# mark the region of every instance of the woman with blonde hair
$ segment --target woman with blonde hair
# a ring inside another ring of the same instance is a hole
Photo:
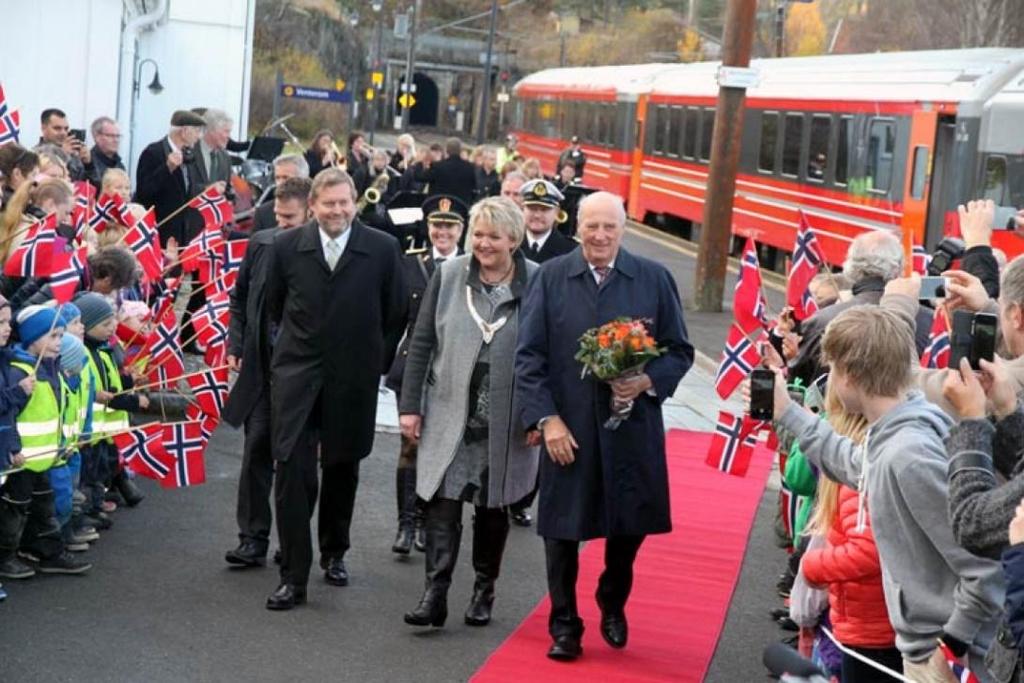
[[[126,204],[131,201],[132,190],[130,177],[126,171],[118,168],[109,168],[104,173],[101,182],[100,194],[116,195],[121,197]]]
[[[535,158],[529,158],[524,161],[520,167],[520,172],[529,180],[542,178],[543,176],[539,160]]]
[[[828,586],[832,631],[840,643],[863,656],[898,672],[902,672],[902,657],[895,645],[895,633],[889,620],[882,583],[882,570],[867,511],[861,506],[858,492],[830,479],[822,473],[819,477],[815,508],[805,533],[825,536],[825,547],[807,550],[801,561],[801,570],[809,585]],[[831,381],[826,390],[825,407],[827,418],[838,435],[845,436],[860,444],[865,440],[868,423],[863,416],[846,412]],[[889,676],[843,652],[841,680],[845,683],[872,683],[892,680]]]
[[[534,487],[538,466],[539,432],[524,433],[517,423],[514,395],[515,389],[514,357],[521,301],[537,266],[526,260],[518,246],[525,235],[524,215],[512,201],[498,197],[478,201],[470,210],[469,229],[470,254],[449,258],[439,265],[424,295],[408,351],[399,407],[402,434],[412,443],[418,442],[416,494],[426,502],[426,588],[417,607],[405,615],[406,624],[442,626],[447,618],[447,594],[461,543],[463,502],[474,505],[472,556],[476,577],[472,597],[464,618],[467,625],[482,626],[490,622],[496,582],[509,528],[506,506],[523,498]]]
[[[22,242],[29,226],[35,221],[42,219],[51,213],[56,214],[59,234],[69,239],[74,235],[68,232],[70,228],[70,216],[73,203],[73,190],[69,182],[56,178],[46,178],[37,182],[24,185],[14,194],[6,206],[0,222],[0,263],[5,262],[11,252],[15,250]]]
[[[390,165],[396,170],[403,173],[411,167],[418,160],[417,155],[417,149],[414,138],[411,134],[406,133],[399,136],[396,141],[396,151],[392,156],[390,160]]]

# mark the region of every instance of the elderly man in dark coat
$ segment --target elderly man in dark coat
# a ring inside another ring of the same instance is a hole
[[[602,613],[601,632],[609,646],[623,648],[628,637],[624,607],[631,589],[633,561],[646,535],[671,531],[661,403],[670,396],[693,362],[694,350],[688,339],[675,281],[663,266],[620,249],[626,216],[620,198],[600,191],[581,201],[578,232],[582,248],[544,264],[533,282],[524,303],[515,361],[523,429],[541,428],[543,435],[537,532],[544,537],[551,608],[548,630],[555,641],[547,656],[568,661],[580,656],[583,625],[578,613],[575,594],[579,541],[605,537],[605,568],[596,595]],[[640,376],[607,384],[591,377],[581,378],[581,366],[574,358],[581,334],[619,317],[642,319],[664,354],[648,363]],[[605,428],[613,392],[617,398],[635,401],[630,416],[615,430]]]
[[[406,301],[399,243],[392,237],[354,221],[356,195],[351,176],[338,169],[324,169],[313,182],[309,203],[316,220],[302,227],[281,233],[270,248],[266,306],[271,322],[278,326],[271,364],[271,428],[275,461],[275,510],[282,553],[281,584],[267,602],[268,609],[288,609],[305,601],[312,551],[309,523],[318,493],[317,458],[319,449],[323,481],[319,501],[319,546],[327,583],[346,586],[349,578],[343,558],[350,544],[349,533],[358,479],[359,462],[372,451],[380,377],[390,365],[405,322]]]
[[[224,408],[223,420],[236,428],[244,426],[245,437],[236,508],[239,531],[239,546],[226,552],[225,561],[235,567],[252,567],[265,565],[272,519],[269,499],[273,480],[273,462],[271,444],[270,371],[271,335],[266,313],[265,298],[269,246],[283,230],[301,227],[309,221],[308,200],[311,182],[308,178],[289,178],[278,184],[273,202],[278,227],[252,234],[230,297],[230,318],[227,362],[239,374]]]

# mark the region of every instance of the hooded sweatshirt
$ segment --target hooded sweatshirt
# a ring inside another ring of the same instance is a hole
[[[795,404],[788,407],[779,422],[794,433],[808,459],[835,480],[858,490],[864,499],[881,560],[883,585],[890,620],[896,633],[896,647],[912,662],[929,658],[943,632],[973,647],[975,655],[985,652],[994,635],[1002,609],[1004,583],[999,563],[973,555],[956,543],[949,520],[944,440],[951,424],[950,418],[917,391],[870,426],[863,448],[836,434],[828,423]]]

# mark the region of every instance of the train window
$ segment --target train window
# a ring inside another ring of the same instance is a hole
[[[849,174],[849,164],[852,157],[851,151],[852,139],[850,134],[850,130],[852,123],[852,117],[848,116],[843,116],[839,120],[837,147],[836,151],[835,180],[835,185],[846,186]]]
[[[685,158],[696,159],[698,152],[698,133],[700,114],[697,108],[688,107],[686,117],[689,124],[684,132],[684,143],[683,154]]]
[[[601,130],[600,141],[601,144],[606,146],[610,144],[612,121],[611,122],[612,112],[610,104],[599,104]]]
[[[661,115],[662,107],[658,106],[651,106],[648,110],[648,148],[652,154],[659,154],[661,149],[660,132],[662,118]]]
[[[811,182],[824,182],[828,161],[828,154],[831,129],[831,117],[827,115],[813,115],[811,122],[807,166],[807,179]]]
[[[779,114],[775,112],[763,112],[761,118],[761,131],[758,169],[763,172],[774,173],[778,135],[778,124]]]
[[[668,133],[668,137],[667,149],[669,156],[676,157],[682,156],[683,133],[686,122],[685,116],[686,112],[685,108],[679,107],[674,107],[671,111],[671,118]]]
[[[866,170],[871,190],[880,193],[886,193],[890,189],[893,172],[895,145],[895,123],[891,120],[875,119],[871,121],[868,145],[868,154]]]
[[[912,199],[919,200],[924,198],[928,168],[929,156],[929,150],[927,146],[920,145],[915,147],[913,161],[912,177],[910,190]]]
[[[702,113],[700,161],[709,161],[711,156],[712,138],[715,115],[715,110],[712,108],[703,108]]]
[[[599,145],[603,144],[604,136],[604,127],[603,104],[599,103],[595,103],[593,106],[593,133],[594,143]]]
[[[782,161],[782,175],[798,177],[800,169],[800,161],[803,133],[804,114],[786,114],[783,136]]]
[[[1005,205],[1005,201],[1007,173],[1007,163],[1005,157],[998,155],[988,155],[985,162],[985,175],[983,179],[982,193],[985,199],[991,199],[997,205]]]

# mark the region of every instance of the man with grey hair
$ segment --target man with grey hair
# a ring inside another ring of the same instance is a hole
[[[799,346],[797,354],[790,362],[790,377],[799,377],[806,387],[829,369],[821,361],[820,347],[821,339],[828,324],[846,309],[863,304],[878,305],[887,282],[901,276],[904,255],[901,242],[892,232],[878,230],[864,233],[858,236],[851,242],[842,271],[852,285],[853,298],[822,309],[802,323],[799,333]],[[916,314],[915,343],[919,356],[928,344],[932,319],[932,310],[921,307]]]
[[[230,138],[233,121],[224,111],[217,109],[206,109],[202,117],[205,122],[205,129],[199,144],[199,153],[193,156],[193,167],[200,186],[205,189],[211,185],[217,185],[222,193],[229,193],[229,183],[231,175],[231,162],[226,150]]]
[[[291,178],[309,178],[309,166],[304,156],[300,154],[283,154],[274,159],[273,166],[275,187],[280,185],[285,181]],[[266,201],[257,208],[254,214],[252,232],[256,232],[277,227],[277,222],[274,210],[274,201],[275,195],[272,191],[267,197]]]
[[[93,121],[91,125],[91,133],[94,141],[94,145],[91,151],[91,163],[86,165],[86,170],[89,182],[95,186],[98,192],[101,188],[103,175],[111,168],[126,170],[124,163],[118,153],[121,135],[118,123],[108,116],[101,116]]]

